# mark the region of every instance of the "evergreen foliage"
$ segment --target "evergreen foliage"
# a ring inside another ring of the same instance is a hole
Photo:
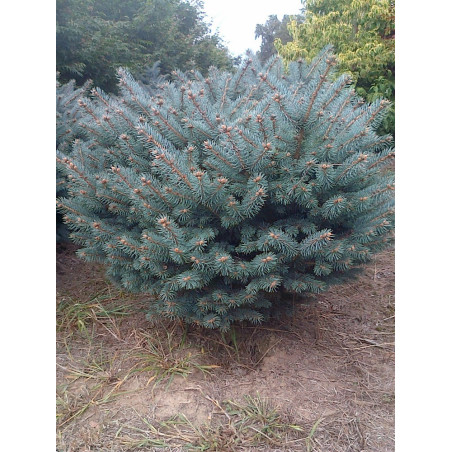
[[[79,123],[87,137],[72,154],[58,153],[56,162],[69,179],[69,195],[58,200],[58,207],[72,231],[72,239],[83,247],[77,252],[82,258],[107,264],[109,278],[128,290],[151,294],[150,317],[168,316],[206,327],[227,330],[234,321],[260,322],[273,312],[282,312],[295,297],[324,291],[330,285],[351,277],[361,265],[392,241],[394,175],[386,168],[394,155],[391,136],[378,136],[376,131],[390,102],[381,99],[369,105],[357,97],[346,74],[332,79],[336,60],[328,46],[310,65],[300,62],[289,63],[288,73],[279,58],[274,58],[262,67],[257,59],[248,59],[234,75],[211,67],[206,78],[196,71],[174,74],[174,82],[164,82],[152,97],[126,70],[119,70],[121,97],[111,97],[98,89],[78,103],[85,112]]]
[[[79,101],[88,92],[91,82],[87,81],[82,87],[76,88],[74,79],[66,84],[60,84],[57,78],[56,89],[56,147],[57,151],[67,154],[72,153],[72,147],[81,139],[85,139],[86,135],[80,125],[79,121],[83,113],[80,106]],[[57,167],[56,178],[56,193],[57,197],[67,196],[67,192],[66,188],[67,180],[64,174]],[[68,239],[68,232],[62,221],[61,215],[57,214],[57,225],[56,229],[57,241],[63,241]]]
[[[277,37],[275,46],[279,54],[288,62],[301,58],[311,61],[326,44],[332,44],[339,60],[339,73],[351,73],[356,83],[357,93],[371,103],[382,96],[394,102],[395,96],[395,26],[394,1],[388,0],[306,0],[306,20],[302,22],[292,20],[287,27],[292,39],[285,42]],[[395,122],[394,108],[390,108],[381,128],[382,132],[394,134]]]

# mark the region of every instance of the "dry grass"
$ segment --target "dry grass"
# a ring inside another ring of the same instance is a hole
[[[186,345],[186,334],[181,335],[177,335],[178,324],[173,324],[170,329],[163,325],[158,330],[153,332],[152,334],[145,330],[136,331],[137,343],[142,348],[132,356],[138,360],[132,372],[144,372],[150,374],[146,386],[153,382],[153,388],[160,383],[166,381],[166,389],[177,375],[185,378],[197,370],[208,374],[213,369],[221,367],[213,364],[201,364],[202,353],[193,353],[190,347]]]
[[[224,451],[247,450],[251,448],[296,446],[303,443],[310,444],[315,431],[316,424],[311,430],[307,436],[301,426],[291,423],[289,418],[285,416],[267,399],[263,398],[258,394],[254,396],[246,396],[239,402],[230,400],[222,403],[206,395],[200,390],[203,397],[211,403],[214,410],[209,421],[201,425],[197,425],[183,414],[177,415],[165,421],[156,422],[141,417],[143,427],[125,426],[118,437],[122,445],[133,450],[147,446],[175,448],[180,448],[191,451]]]
[[[58,452],[167,450],[210,451],[275,451],[279,450],[321,452],[394,451],[394,304],[393,251],[382,253],[366,270],[359,280],[334,289],[318,297],[315,306],[300,306],[293,318],[254,327],[237,326],[227,334],[183,327],[178,321],[152,325],[145,320],[143,298],[123,294],[105,281],[100,267],[73,259],[72,249],[59,255],[61,274],[58,279],[57,322],[57,405],[56,416]],[[73,277],[74,272],[79,276],[77,284]]]

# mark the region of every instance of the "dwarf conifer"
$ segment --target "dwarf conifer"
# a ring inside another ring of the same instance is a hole
[[[272,312],[284,309],[287,300],[326,290],[329,285],[345,280],[391,241],[393,225],[393,174],[389,165],[394,155],[391,136],[378,136],[376,131],[389,104],[383,99],[368,105],[354,93],[349,76],[331,77],[337,61],[327,46],[309,66],[302,61],[290,63],[288,71],[277,57],[263,65],[249,58],[235,74],[211,68],[206,78],[197,72],[173,74],[173,81],[163,83],[152,96],[124,70],[120,70],[120,96],[112,97],[96,89],[90,98],[79,99],[79,104],[84,113],[79,123],[88,138],[80,142],[77,152],[57,154],[58,167],[69,177],[69,196],[58,199],[58,206],[72,232],[72,239],[81,246],[78,254],[85,259],[105,263],[109,277],[127,290],[151,294],[150,315],[177,318],[206,327],[226,330],[236,321],[260,322]]]

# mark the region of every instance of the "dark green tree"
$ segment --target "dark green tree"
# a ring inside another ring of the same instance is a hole
[[[116,71],[119,66],[127,67],[134,73],[139,73],[156,61],[160,61],[160,68],[164,75],[179,67],[183,70],[196,69],[205,74],[211,64],[226,69],[232,68],[232,60],[218,36],[210,33],[209,27],[203,19],[202,2],[188,2],[180,0],[71,0],[57,0],[56,17],[57,26],[56,53],[57,68],[62,83],[74,78],[79,85],[91,78],[95,85],[108,92],[116,92],[117,84]]]
[[[301,14],[296,16],[284,15],[282,21],[279,20],[277,15],[270,15],[265,23],[266,24],[257,24],[255,30],[255,38],[261,38],[261,42],[260,49],[257,53],[258,58],[260,59],[261,63],[265,63],[271,56],[278,54],[274,44],[276,39],[283,44],[285,44],[293,39],[288,29],[288,26],[293,20],[297,23],[302,22],[304,16]]]
[[[206,327],[227,330],[234,321],[260,322],[273,312],[281,312],[295,299],[326,290],[329,285],[346,280],[392,240],[394,180],[390,165],[394,153],[391,136],[379,136],[376,131],[389,104],[382,99],[369,105],[355,95],[349,75],[331,78],[337,61],[327,47],[311,64],[290,63],[287,74],[281,61],[275,57],[262,67],[258,61],[247,60],[235,75],[212,68],[205,79],[200,72],[178,73],[152,96],[124,70],[120,71],[121,98],[110,97],[98,90],[92,100],[85,99],[80,103],[86,113],[79,123],[91,139],[70,155],[57,154],[58,166],[69,178],[69,195],[58,200],[58,207],[72,231],[72,239],[81,246],[78,253],[83,259],[105,263],[109,277],[127,290],[151,294],[150,317],[167,316]]]

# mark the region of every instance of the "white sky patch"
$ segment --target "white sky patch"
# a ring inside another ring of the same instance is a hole
[[[285,14],[292,15],[299,14],[301,9],[301,0],[204,0],[204,10],[207,16],[206,20],[212,23],[211,28],[213,33],[218,30],[218,34],[222,37],[226,45],[234,56],[242,55],[248,49],[255,51],[260,49],[261,38],[255,39],[255,28],[257,24],[264,24],[269,16],[273,14],[278,16],[280,21]]]

